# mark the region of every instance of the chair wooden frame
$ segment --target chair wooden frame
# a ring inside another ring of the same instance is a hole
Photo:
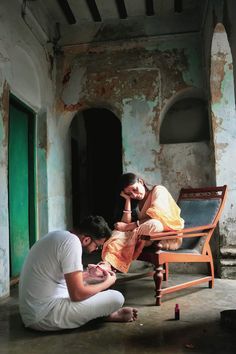
[[[154,270],[153,277],[155,284],[155,289],[156,305],[161,306],[161,300],[163,295],[170,293],[205,282],[208,282],[210,288],[214,287],[214,267],[211,249],[209,242],[217,225],[225,204],[227,192],[227,186],[225,186],[217,187],[197,188],[181,189],[178,200],[178,204],[185,200],[195,200],[199,201],[204,200],[208,201],[217,200],[217,206],[211,223],[206,225],[200,225],[193,227],[185,228],[180,231],[171,231],[158,233],[158,236],[142,236],[142,240],[147,240],[154,241],[155,251],[149,252],[148,250],[144,250],[138,259],[150,262],[154,265]],[[173,286],[162,288],[162,280],[167,281],[169,276],[168,265],[170,263],[206,262],[209,270],[209,275]],[[194,253],[189,253],[174,251],[169,251],[161,250],[160,242],[158,241],[165,239],[176,239],[176,237],[187,238],[200,238],[203,242],[201,251]]]

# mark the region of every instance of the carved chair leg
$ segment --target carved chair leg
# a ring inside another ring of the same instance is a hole
[[[214,266],[212,254],[210,247],[207,247],[207,253],[210,258],[210,260],[208,264],[207,262],[208,266],[209,272],[212,278],[212,279],[208,284],[209,288],[213,288],[214,286]]]
[[[153,277],[155,284],[155,289],[156,295],[155,293],[156,299],[156,305],[159,306],[161,305],[161,299],[162,295],[161,288],[162,290],[163,271],[163,264],[160,264],[160,252],[162,248],[162,246],[160,242],[156,242],[155,248],[156,246],[155,259],[155,263],[156,267],[155,268],[155,272]]]
[[[164,270],[163,275],[163,279],[164,281],[168,281],[169,275],[169,270],[168,263],[164,263],[164,267],[163,265]]]
[[[211,260],[208,264],[209,269],[211,277],[212,277],[212,278],[211,282],[210,280],[208,286],[210,287],[208,288],[213,288],[214,286],[214,266],[212,258]]]
[[[157,306],[161,306],[161,299],[162,295],[161,291],[163,276],[163,267],[164,266],[160,265],[156,268],[153,278],[155,283],[155,289],[156,295],[155,293],[156,300],[156,304]]]

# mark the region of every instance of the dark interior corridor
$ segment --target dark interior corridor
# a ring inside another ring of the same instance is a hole
[[[120,121],[111,111],[101,108],[92,108],[85,111],[81,114],[75,117],[71,125],[72,133],[72,195],[73,217],[73,225],[77,226],[78,221],[88,214],[93,214],[102,215],[111,227],[113,223],[113,216],[117,189],[119,178],[122,173],[122,148],[121,125]]]

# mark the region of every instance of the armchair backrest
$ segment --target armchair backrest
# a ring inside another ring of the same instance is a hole
[[[221,187],[216,187],[188,189],[181,189],[180,195],[178,200],[178,204],[181,210],[181,216],[185,221],[185,228],[190,228],[198,226],[212,225],[216,226],[219,220],[225,202],[226,192],[226,186]],[[198,237],[194,237],[190,238],[184,238],[183,243],[181,248],[188,249],[198,248],[200,241],[202,244],[202,239]]]

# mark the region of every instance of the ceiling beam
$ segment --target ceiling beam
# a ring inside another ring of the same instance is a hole
[[[92,17],[95,22],[101,22],[102,20],[97,6],[95,0],[86,0],[88,6]]]
[[[146,15],[148,16],[152,16],[154,15],[154,11],[153,0],[146,0]]]
[[[183,5],[182,0],[175,0],[174,3],[174,12],[179,13],[181,13],[183,10]]]
[[[61,9],[69,24],[75,24],[76,22],[76,20],[70,7],[67,0],[57,0],[58,3]]]
[[[125,5],[124,0],[115,0],[116,4],[120,19],[126,19],[127,17],[127,13]]]

